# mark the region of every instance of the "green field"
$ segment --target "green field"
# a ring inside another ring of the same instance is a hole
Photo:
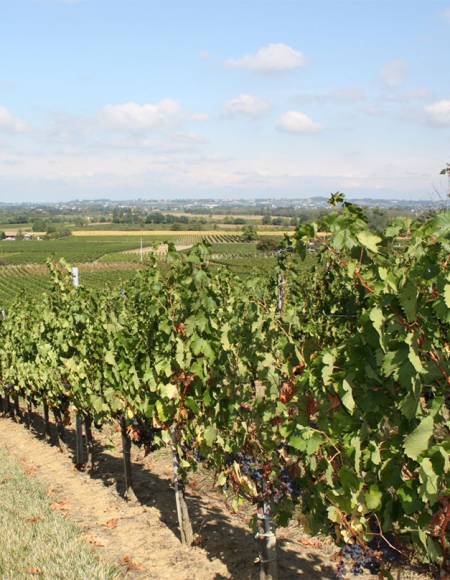
[[[134,249],[140,247],[140,238],[123,236],[119,238],[109,237],[69,237],[57,240],[5,241],[0,242],[0,264],[4,265],[11,264],[44,264],[48,258],[58,259],[64,257],[69,263],[83,263],[92,262],[99,259],[106,254]],[[150,245],[156,240],[153,238],[144,238],[144,244]]]
[[[89,287],[103,287],[107,284],[116,285],[133,276],[141,261],[140,249],[141,237],[133,235],[127,236],[122,234],[117,236],[73,236],[58,240],[6,241],[0,242],[0,307],[8,307],[18,296],[34,297],[47,290],[50,282],[46,261],[50,258],[56,260],[63,258],[70,264],[80,266],[81,276],[81,283]],[[192,246],[202,241],[210,243],[211,263],[215,265],[226,265],[239,274],[245,274],[254,270],[271,271],[275,264],[275,257],[259,252],[256,247],[256,242],[242,242],[239,235],[196,231],[198,232],[170,232],[166,235],[160,233],[142,237],[142,244],[145,250],[143,258],[144,265],[151,247],[157,249],[164,241],[169,240],[175,244],[180,251],[187,251]]]
[[[39,265],[27,265],[25,266],[0,267],[0,308],[7,308],[17,297],[32,298],[37,297],[50,288],[50,275],[45,266]],[[115,286],[135,275],[137,271],[135,265],[120,264],[104,265],[92,266],[88,269],[81,267],[80,272],[80,282],[87,287],[96,288],[102,288],[108,285]]]

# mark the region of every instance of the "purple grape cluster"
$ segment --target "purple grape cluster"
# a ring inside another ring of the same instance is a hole
[[[239,464],[241,468],[243,473],[248,476],[252,479],[258,484],[262,483],[264,476],[264,471],[258,463],[250,455],[239,453],[235,457],[235,461]]]
[[[384,562],[393,563],[400,562],[402,558],[401,553],[394,549],[391,545],[395,545],[395,539],[392,534],[386,533],[384,537],[380,536],[375,536],[368,544],[368,546],[371,550],[382,553],[382,558]]]
[[[235,461],[239,464],[243,473],[255,482],[259,491],[266,493],[268,491],[272,491],[272,498],[275,503],[279,503],[283,498],[288,497],[295,499],[300,495],[300,489],[297,482],[291,475],[287,467],[283,469],[278,480],[266,482],[265,471],[262,465],[255,460],[252,456],[241,452],[235,455],[230,456],[227,460],[227,464],[230,465]]]
[[[135,417],[132,421],[133,428],[139,432],[139,440],[133,440],[133,442],[138,448],[145,447],[146,451],[149,452],[154,451],[156,447],[154,441],[156,433],[162,431],[159,429],[155,429],[147,422],[139,418]]]
[[[358,544],[346,544],[341,551],[341,558],[338,565],[337,574],[337,578],[342,578],[347,574],[346,565],[350,560],[350,571],[355,575],[362,575],[366,569],[372,574],[377,574],[379,571],[382,563],[372,555],[372,551],[364,548]]]

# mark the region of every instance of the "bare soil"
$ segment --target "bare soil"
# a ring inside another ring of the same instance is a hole
[[[170,459],[161,453],[141,460],[134,450],[133,481],[137,502],[126,502],[123,498],[122,462],[119,449],[106,448],[101,442],[107,436],[96,432],[96,468],[91,476],[75,469],[71,454],[63,455],[55,445],[45,442],[42,437],[43,425],[40,417],[35,414],[31,433],[24,426],[9,419],[0,419],[0,445],[22,464],[27,474],[36,478],[46,487],[55,507],[85,530],[87,541],[98,549],[102,557],[122,566],[125,578],[149,578],[161,580],[187,580],[252,579],[257,577],[257,566],[253,563],[257,555],[257,546],[247,525],[247,515],[234,515],[224,502],[223,497],[212,489],[205,493],[210,484],[203,474],[194,475],[187,490],[187,499],[194,529],[198,534],[199,546],[188,548],[180,545],[174,497],[171,485]],[[333,565],[329,558],[332,552],[331,546],[326,550],[320,545],[305,545],[305,538],[290,540],[280,534],[280,579],[307,578],[333,578]],[[68,429],[69,448],[73,449],[73,433]]]
[[[124,578],[146,578],[160,580],[218,580],[223,579],[252,580],[258,578],[258,567],[253,563],[257,557],[257,547],[248,525],[251,514],[250,507],[236,514],[226,503],[222,494],[215,490],[209,475],[201,471],[191,476],[187,490],[187,502],[197,540],[196,547],[188,548],[180,544],[174,495],[171,485],[171,459],[164,453],[159,452],[144,458],[139,450],[133,449],[133,487],[137,501],[127,502],[123,497],[123,473],[118,434],[112,431],[94,432],[96,463],[92,475],[78,471],[73,464],[74,432],[68,428],[67,436],[70,452],[63,455],[53,441],[47,443],[43,437],[44,428],[41,416],[34,414],[31,431],[10,419],[0,419],[0,445],[21,463],[28,475],[36,478],[48,491],[54,507],[80,526],[85,532],[87,541],[97,548],[101,557],[122,567]],[[277,532],[280,564],[279,580],[303,578],[322,580],[334,578],[336,567],[333,557],[337,550],[331,542],[307,537],[296,524]],[[402,575],[402,579],[416,576]]]

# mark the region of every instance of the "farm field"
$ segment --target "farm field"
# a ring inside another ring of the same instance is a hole
[[[34,297],[47,289],[49,284],[49,276],[46,262],[49,258],[55,260],[63,258],[70,264],[80,266],[81,282],[88,287],[100,288],[108,284],[115,286],[130,278],[141,263],[141,236],[127,235],[77,236],[54,240],[8,241],[0,243],[0,306],[4,307],[12,303],[17,296]],[[167,232],[159,231],[150,236],[142,236],[144,259],[148,252],[160,253],[164,241],[173,242],[181,251],[186,251],[197,243],[205,240],[210,245],[211,259],[214,264],[227,265],[238,273],[247,273],[254,268],[269,271],[274,265],[274,259],[257,251],[255,242],[241,242],[241,235],[236,233],[199,232]]]
[[[239,243],[241,239],[241,232],[219,233],[215,231],[209,232],[168,232],[160,231],[144,236],[129,231],[127,232],[97,232],[90,235],[79,236],[75,235],[56,240],[4,241],[0,242],[0,264],[26,264],[45,263],[48,258],[58,259],[62,257],[68,262],[76,264],[96,261],[110,254],[123,252],[140,248],[142,238],[143,246],[147,247],[169,241],[177,245],[194,245],[204,240],[212,244],[228,244],[221,247],[226,252],[229,244]],[[282,237],[275,232],[270,232],[268,235]]]
[[[45,264],[48,258],[57,259],[62,257],[73,264],[92,262],[109,253],[122,251],[139,247],[140,240],[133,236],[112,238],[108,236],[92,238],[88,237],[69,237],[56,240],[4,241],[0,242],[0,261],[3,265],[14,264]],[[144,238],[144,244],[151,244],[161,238]]]
[[[46,265],[23,265],[21,266],[7,266],[0,267],[0,308],[8,307],[16,299],[20,297],[27,299],[36,298],[50,288],[50,275]],[[80,275],[81,283],[87,287],[102,289],[109,285],[113,287],[122,283],[134,276],[140,264],[125,262],[113,264],[84,264],[80,266]]]
[[[242,235],[242,229],[236,229],[236,226],[230,225],[229,228],[205,230],[196,230],[174,231],[169,229],[151,230],[146,230],[138,229],[134,230],[128,227],[127,229],[112,229],[108,230],[96,229],[98,230],[76,229],[72,231],[72,236],[77,237],[106,237],[111,236],[115,237],[128,236],[142,236],[150,238],[154,236],[158,239],[166,239],[177,238],[181,236],[191,236],[199,239],[225,235],[239,237]],[[293,234],[295,230],[291,229],[281,228],[277,230],[270,226],[264,229],[264,236],[283,236],[284,233]]]

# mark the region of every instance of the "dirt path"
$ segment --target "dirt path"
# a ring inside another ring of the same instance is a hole
[[[107,436],[98,434],[97,454],[98,464],[93,477],[79,472],[74,468],[71,457],[62,455],[57,448],[41,440],[42,424],[38,415],[34,419],[34,431],[29,434],[23,426],[8,419],[0,419],[0,445],[20,461],[28,474],[38,479],[47,488],[55,507],[85,530],[88,541],[98,549],[101,556],[122,566],[125,578],[146,578],[160,580],[217,580],[229,578],[244,580],[257,578],[257,567],[252,563],[257,554],[255,542],[247,526],[246,515],[237,516],[227,509],[222,497],[213,490],[205,491],[209,484],[202,474],[192,476],[188,490],[188,503],[195,531],[199,533],[199,547],[185,548],[179,543],[173,492],[170,486],[170,460],[162,454],[140,460],[136,457],[133,465],[134,489],[139,501],[135,504],[127,503],[121,496],[122,465],[119,453],[100,444]],[[325,579],[334,577],[333,566],[329,558],[334,550],[330,546],[317,544],[303,536],[291,533],[280,531],[280,580],[299,578]],[[69,432],[69,445],[73,444],[73,433]]]
[[[154,253],[159,256],[163,256],[167,254],[168,250],[168,244],[161,244],[157,247],[153,246],[144,246],[142,249],[138,248],[121,252],[123,254],[137,254],[139,255],[142,250],[142,254]],[[194,244],[176,244],[175,249],[180,252],[191,248]]]

